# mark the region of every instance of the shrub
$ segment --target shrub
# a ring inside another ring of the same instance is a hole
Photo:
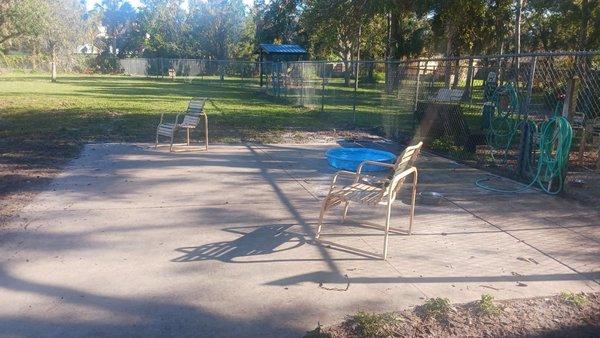
[[[445,298],[430,298],[422,305],[422,309],[426,317],[432,317],[438,319],[445,317],[451,309],[451,303],[449,299]]]
[[[562,292],[561,295],[563,299],[564,302],[569,305],[574,306],[578,308],[582,308],[585,304],[587,300],[584,293],[574,294],[576,293],[570,292]]]
[[[494,300],[493,296],[492,296],[488,294],[482,294],[481,297],[480,301],[477,302],[478,308],[480,313],[486,315],[495,315],[501,312],[501,308],[494,304],[493,300]]]
[[[97,73],[108,74],[116,74],[124,72],[120,64],[119,60],[116,56],[111,54],[107,52],[103,52],[96,57],[93,63],[93,71]]]
[[[303,338],[331,338],[332,336],[331,334],[323,331],[322,327],[319,322],[316,328],[306,333]]]
[[[359,83],[365,83],[365,84],[369,83],[371,84],[383,82],[385,79],[385,75],[383,72],[373,71],[372,74],[369,74],[359,77]]]
[[[377,337],[388,336],[393,333],[393,324],[401,320],[397,316],[392,313],[387,313],[379,314],[360,311],[352,318],[355,323],[360,334],[360,336],[369,337]]]

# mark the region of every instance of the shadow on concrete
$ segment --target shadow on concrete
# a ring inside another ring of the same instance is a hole
[[[106,315],[92,318],[81,318],[74,313],[72,317],[53,317],[51,312],[44,318],[21,316],[0,315],[0,330],[2,336],[46,336],[65,337],[88,336],[175,336],[232,337],[251,336],[256,337],[299,336],[305,332],[277,323],[294,318],[294,313],[279,310],[276,315],[283,320],[274,321],[269,318],[243,320],[216,314],[197,306],[187,305],[181,302],[153,297],[143,298],[135,297],[118,297],[96,294],[83,290],[34,282],[11,275],[4,267],[0,265],[0,287],[6,291],[17,293],[33,294],[52,299],[54,304],[59,307],[70,306],[106,312]]]
[[[298,248],[306,243],[304,236],[287,231],[292,225],[268,225],[259,227],[248,233],[236,231],[236,228],[228,228],[224,230],[242,234],[242,236],[232,241],[219,242],[207,244],[196,247],[184,247],[175,250],[184,254],[172,260],[174,262],[184,262],[208,260],[217,260],[225,262],[234,262],[236,258],[260,255],[265,255]]]
[[[389,277],[353,277],[349,278],[350,283],[355,284],[380,284],[384,283],[397,284],[421,284],[444,283],[481,283],[504,282],[530,282],[553,281],[577,281],[600,279],[600,272],[594,272],[592,273],[576,273],[554,274],[543,274],[516,276],[512,275],[480,276],[466,276],[462,277],[446,276],[401,277],[397,276]],[[306,282],[313,281],[317,278],[322,278],[323,275],[331,276],[331,272],[321,271],[297,275],[269,282],[267,285],[289,286]]]

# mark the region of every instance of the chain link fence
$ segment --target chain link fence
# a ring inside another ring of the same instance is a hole
[[[50,56],[44,55],[7,55],[0,53],[0,73],[16,71],[21,72],[50,72],[52,60]],[[95,55],[85,54],[69,54],[67,55],[61,55],[56,61],[57,68],[61,71],[71,73],[89,73],[92,65],[95,59]]]
[[[280,98],[290,103],[325,112],[328,118],[336,118],[338,128],[351,127],[368,128],[384,136],[397,140],[422,139],[429,149],[450,158],[484,168],[490,171],[527,182],[535,178],[540,153],[539,144],[542,133],[543,122],[554,116],[563,115],[568,118],[573,130],[573,136],[564,188],[570,195],[581,195],[581,199],[600,202],[600,52],[565,52],[449,58],[434,58],[395,62],[284,62],[271,66],[263,90],[273,97]]]
[[[246,61],[220,60],[180,59],[158,58],[132,58],[120,60],[122,72],[127,75],[163,78],[183,79],[183,81],[217,81],[223,84],[234,84],[234,82],[238,82],[250,87],[259,87],[259,75],[262,64],[258,62]]]
[[[568,171],[565,178],[564,190],[585,200],[600,200],[600,52],[563,52],[419,59],[403,61],[363,61],[332,62],[322,61],[266,62],[152,58],[120,59],[121,70],[127,75],[178,79],[182,81],[211,81],[222,86],[243,87],[276,102],[302,107],[316,113],[311,116],[322,121],[323,128],[348,129],[360,128],[402,142],[419,139],[431,150],[449,158],[484,168],[490,171],[526,181],[532,178],[539,153],[540,130],[542,122],[557,114],[566,115],[573,128],[573,141],[570,149]]]

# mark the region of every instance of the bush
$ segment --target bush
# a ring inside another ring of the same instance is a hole
[[[393,326],[402,320],[393,313],[387,313],[379,314],[360,311],[355,315],[352,318],[359,332],[362,337],[381,337],[390,336],[393,331]]]
[[[124,71],[121,66],[119,60],[116,56],[111,54],[107,52],[103,52],[96,57],[93,63],[92,69],[95,73],[110,74],[118,74]]]
[[[451,303],[449,299],[445,298],[429,298],[422,306],[422,310],[426,318],[427,317],[432,317],[438,319],[440,319],[447,316],[448,313],[451,309]]]
[[[493,300],[494,300],[493,296],[492,296],[488,294],[482,294],[481,299],[477,304],[478,306],[479,312],[484,315],[496,315],[500,313],[502,309],[495,304],[494,304]]]
[[[561,293],[564,302],[569,305],[572,306],[579,308],[583,308],[587,301],[587,300],[584,293],[574,294],[576,293],[570,292],[566,292],[566,291]]]
[[[363,83],[367,84],[368,83],[373,84],[383,82],[385,79],[385,75],[383,72],[373,71],[372,74],[368,74],[360,77],[359,79],[359,83]]]

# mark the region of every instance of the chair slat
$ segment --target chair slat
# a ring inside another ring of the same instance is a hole
[[[181,124],[182,127],[196,127],[199,123],[200,121],[199,116],[195,115],[186,115],[184,118],[182,123]]]
[[[195,98],[190,101],[186,114],[202,114],[206,99],[202,98]]]

